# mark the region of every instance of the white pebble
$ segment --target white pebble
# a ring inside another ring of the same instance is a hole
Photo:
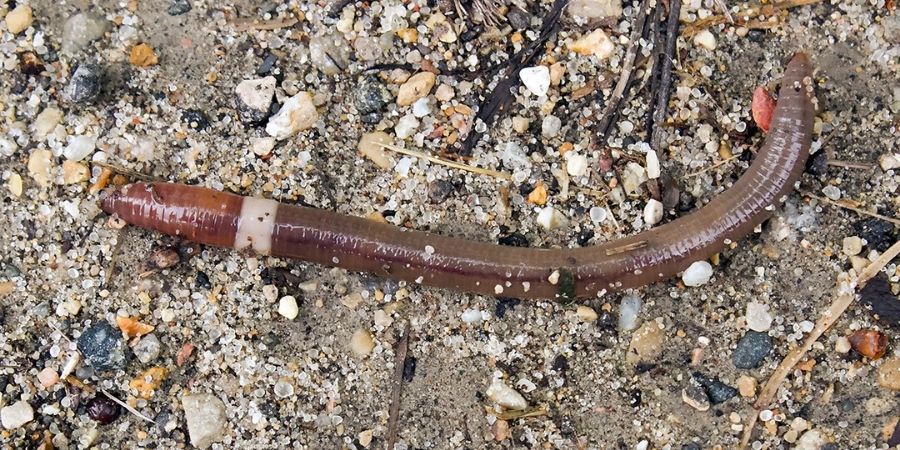
[[[63,155],[69,160],[74,161],[79,161],[84,159],[92,153],[96,147],[96,138],[92,136],[75,136],[70,139],[68,144],[63,151]]]
[[[402,157],[397,163],[393,169],[403,177],[408,177],[409,175],[410,169],[414,161],[412,158],[406,157]]]
[[[562,124],[561,119],[553,115],[549,115],[543,119],[541,126],[541,133],[543,137],[547,138],[551,138],[557,136],[560,130]]]
[[[546,95],[549,89],[551,81],[550,78],[550,69],[546,66],[536,66],[534,67],[527,67],[520,70],[519,75],[524,86],[534,95],[540,97]]]
[[[842,250],[844,254],[850,256],[854,256],[860,254],[862,250],[863,246],[863,242],[861,238],[857,236],[851,236],[843,239],[842,244]]]
[[[879,164],[882,170],[886,171],[895,169],[900,168],[900,154],[896,153],[887,153],[879,156]]]
[[[371,335],[367,330],[359,329],[351,336],[350,346],[349,346],[351,353],[357,357],[364,357],[371,353],[375,346],[374,341]]]
[[[511,410],[523,410],[528,407],[528,403],[520,393],[506,385],[502,380],[495,380],[489,387],[486,392],[486,395],[493,401],[501,406]]]
[[[682,276],[682,279],[685,285],[693,287],[704,285],[709,281],[713,274],[713,270],[711,264],[706,261],[696,261],[689,266],[684,272]]]
[[[837,187],[832,185],[828,185],[822,189],[822,193],[828,198],[835,201],[841,199],[841,190]]]
[[[606,220],[608,214],[606,209],[601,207],[592,207],[589,211],[590,218],[593,222],[597,224],[601,223]]]
[[[461,316],[461,320],[465,323],[469,324],[473,324],[481,322],[483,318],[480,310],[474,309],[466,309]]]
[[[400,140],[406,139],[414,135],[419,125],[419,120],[412,114],[407,114],[400,119],[395,126],[394,129],[396,135]]]
[[[415,117],[420,118],[430,115],[432,111],[431,103],[427,97],[418,100],[413,103],[412,108],[412,112]]]
[[[284,140],[294,135],[299,132],[313,127],[318,118],[318,113],[313,102],[312,96],[307,92],[300,92],[292,97],[288,98],[276,114],[270,118],[266,127],[266,132],[271,136],[278,140]]]
[[[547,206],[540,211],[536,220],[539,225],[548,230],[550,230],[561,227],[566,225],[568,221],[566,217],[560,212],[551,206]]]
[[[652,150],[648,150],[646,156],[646,174],[649,179],[656,179],[660,177],[661,171],[659,159],[656,151]]]
[[[566,167],[568,174],[574,177],[579,177],[586,174],[588,165],[587,158],[583,155],[572,152],[566,154],[567,163]]]
[[[18,428],[33,420],[34,418],[34,411],[28,402],[24,401],[19,401],[11,405],[3,407],[0,411],[0,421],[3,427],[9,430]]]
[[[211,394],[192,394],[183,396],[181,399],[191,443],[195,447],[203,449],[209,447],[214,443],[222,440],[225,431],[226,419],[225,405],[219,398]]]
[[[628,294],[623,297],[620,304],[618,326],[619,330],[624,331],[631,331],[637,328],[640,324],[639,317],[642,307],[642,298],[634,294]]]
[[[19,146],[12,140],[2,136],[0,136],[0,156],[7,156],[5,157],[11,156],[15,153]]]
[[[279,300],[278,313],[284,317],[290,320],[294,319],[298,316],[299,312],[299,308],[295,297],[291,296],[284,296]]]
[[[244,105],[255,110],[264,112],[268,110],[275,92],[277,82],[275,76],[268,76],[264,78],[245,80],[237,85],[235,91],[241,101]]]
[[[656,224],[660,222],[663,216],[663,212],[664,208],[662,203],[659,201],[654,199],[650,199],[645,206],[643,210],[643,218],[645,223],[651,225]]]
[[[702,47],[710,51],[715,50],[716,46],[716,39],[714,35],[708,30],[703,30],[696,34],[693,40],[694,44]]]
[[[773,319],[768,310],[770,308],[766,305],[761,303],[751,301],[747,304],[746,311],[746,317],[747,327],[751,330],[759,332],[765,332],[770,329]]]
[[[271,153],[276,143],[275,139],[271,137],[262,137],[258,138],[251,138],[251,148],[253,153],[258,156],[265,156]]]

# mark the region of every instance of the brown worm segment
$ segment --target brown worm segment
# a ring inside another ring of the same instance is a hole
[[[358,271],[375,273],[383,277],[468,292],[523,298],[567,298],[592,296],[602,292],[644,285],[675,275],[696,261],[705,259],[749,233],[772,214],[776,204],[782,202],[804,170],[811,143],[816,106],[810,59],[800,52],[792,57],[786,68],[769,134],[747,172],[728,189],[697,211],[666,224],[632,236],[589,247],[568,249],[550,249],[509,247],[425,233],[314,208],[283,204],[271,200],[240,196],[206,188],[168,183],[136,183],[122,187],[102,199],[102,210],[135,225],[209,245],[250,250],[258,254],[292,258]]]

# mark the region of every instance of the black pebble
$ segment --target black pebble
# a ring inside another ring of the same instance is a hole
[[[867,218],[855,222],[853,226],[856,233],[861,238],[866,240],[868,248],[883,252],[889,248],[894,242],[893,232],[894,227],[891,223],[875,218]]]
[[[582,247],[588,246],[590,240],[594,237],[595,233],[592,229],[587,228],[583,228],[579,233],[576,239],[577,243]]]
[[[678,210],[681,212],[687,212],[693,210],[695,205],[695,199],[693,195],[687,192],[682,191],[679,198],[678,205]]]
[[[412,381],[415,375],[416,370],[417,360],[415,357],[407,356],[404,361],[402,376],[403,380],[408,383]]]
[[[510,24],[514,29],[519,30],[527,29],[530,24],[530,18],[528,13],[520,8],[516,6],[512,6],[506,16]]]
[[[508,311],[512,309],[520,303],[519,299],[507,297],[497,297],[497,302],[495,308],[495,316],[500,319],[503,319]]]
[[[96,99],[99,95],[101,91],[104,72],[103,68],[98,64],[90,62],[86,62],[79,65],[73,73],[71,78],[64,91],[64,95],[67,100],[74,103],[87,103]]]
[[[437,204],[444,202],[455,191],[455,187],[450,181],[439,179],[431,182],[428,186],[428,197],[431,202]]]
[[[126,352],[126,344],[120,331],[112,326],[104,319],[84,331],[78,339],[77,347],[85,357],[88,363],[96,370],[103,371],[121,369],[125,367],[127,357]]]
[[[120,416],[121,410],[120,406],[107,396],[101,393],[90,400],[87,406],[87,413],[90,418],[103,425],[110,424]]]
[[[529,243],[526,237],[519,233],[514,232],[505,236],[501,236],[498,240],[499,245],[518,247],[528,247]]]
[[[199,289],[211,289],[212,287],[211,283],[208,276],[205,272],[198,271],[196,276],[195,283],[195,287]]]
[[[806,166],[806,171],[815,176],[820,177],[827,174],[828,164],[828,158],[825,151],[820,151],[808,159]]]
[[[260,76],[265,76],[270,74],[278,60],[276,55],[270,53],[266,53],[260,66],[258,68],[256,73]]]
[[[173,1],[167,10],[167,13],[171,16],[177,16],[188,12],[193,8],[189,0],[173,0]]]
[[[771,351],[773,347],[772,339],[768,334],[754,331],[747,331],[745,335],[740,339],[733,353],[732,358],[734,366],[740,369],[750,369],[759,367],[764,359]]]
[[[696,381],[702,386],[703,386],[709,399],[712,404],[719,404],[727,401],[734,397],[738,394],[738,390],[726,384],[715,378],[707,377],[700,373],[694,373],[693,376]]]
[[[368,76],[362,79],[354,91],[354,105],[360,114],[365,115],[376,112],[380,112],[388,103],[390,95],[383,82],[374,77]]]
[[[187,123],[191,128],[195,128],[199,130],[203,130],[209,127],[209,121],[206,115],[202,111],[195,109],[188,109],[183,112],[181,117],[182,121]]]

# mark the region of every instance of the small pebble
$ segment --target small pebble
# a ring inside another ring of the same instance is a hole
[[[576,309],[576,315],[582,320],[586,322],[593,322],[598,319],[598,315],[594,309],[588,306],[584,305],[579,305]]]
[[[277,82],[275,77],[269,76],[259,79],[244,80],[236,86],[235,92],[238,97],[238,114],[242,122],[246,124],[252,124],[261,122],[268,117],[273,96],[274,96]]]
[[[296,134],[301,131],[312,128],[318,119],[318,114],[311,95],[307,92],[301,92],[287,99],[276,114],[270,118],[265,131],[271,136],[278,140],[284,140]]]
[[[324,74],[329,76],[338,74],[349,66],[352,50],[344,37],[337,34],[327,34],[310,38],[309,43],[309,50],[310,60],[315,68]]]
[[[704,29],[695,35],[693,40],[694,44],[704,48],[711,51],[716,49],[716,39],[714,35],[708,30]]]
[[[271,137],[257,137],[255,138],[251,138],[251,149],[254,154],[258,156],[263,157],[268,156],[274,148],[276,143],[275,139]]]
[[[196,447],[202,449],[208,448],[214,443],[222,440],[225,434],[226,416],[225,404],[216,396],[209,394],[190,394],[182,397],[181,401],[184,412],[191,444]]]
[[[682,400],[688,405],[701,412],[709,410],[710,406],[710,402],[706,392],[701,388],[693,385],[687,387],[682,390]]]
[[[597,29],[575,41],[570,46],[570,50],[582,56],[594,56],[601,60],[608,58],[613,55],[615,49],[615,45],[602,29]]]
[[[836,339],[835,344],[835,350],[837,353],[844,354],[848,353],[852,348],[852,347],[848,338],[844,336],[841,336]]]
[[[350,343],[350,350],[353,355],[359,358],[365,357],[371,353],[375,345],[374,341],[371,335],[367,330],[359,329],[352,335]]]
[[[576,17],[580,17],[588,19],[619,18],[623,12],[621,0],[573,0],[565,12]]]
[[[64,96],[66,100],[74,103],[88,103],[96,99],[100,94],[102,87],[102,81],[104,74],[104,70],[99,64],[87,62],[79,65],[73,73],[69,82],[64,91]]]
[[[553,115],[550,115],[545,117],[542,121],[541,126],[541,135],[546,138],[552,138],[558,135],[562,125],[561,119]]]
[[[886,335],[880,331],[868,329],[869,330],[859,330],[847,337],[852,349],[861,355],[873,360],[881,359],[886,353],[888,345],[888,339]]]
[[[606,208],[598,207],[594,206],[589,210],[589,214],[590,218],[593,223],[598,224],[603,222],[607,219],[608,215]]]
[[[377,166],[382,169],[387,169],[391,167],[391,161],[387,154],[383,145],[390,145],[392,140],[389,134],[380,131],[370,133],[366,133],[362,135],[357,146],[358,151],[364,156],[373,162]]]
[[[840,199],[842,194],[840,188],[833,185],[829,185],[822,188],[822,192],[825,196],[831,200],[836,201]]]
[[[900,154],[896,153],[885,153],[880,156],[878,161],[881,168],[885,171],[892,170],[900,168]]]
[[[706,284],[711,278],[713,274],[713,270],[711,264],[706,261],[696,261],[687,268],[682,275],[682,281],[686,286],[695,287]]]
[[[523,85],[534,95],[539,97],[547,95],[550,85],[550,71],[548,67],[541,65],[542,66],[527,67],[520,70],[519,75]]]
[[[86,158],[95,150],[97,139],[93,136],[82,135],[71,137],[68,144],[63,151],[63,154],[67,160],[74,161],[80,161]]]
[[[382,81],[375,77],[368,76],[363,78],[361,82],[354,91],[354,105],[359,113],[363,115],[379,112],[388,104],[390,98],[390,94]]]
[[[280,398],[288,398],[294,395],[294,388],[292,384],[288,381],[280,380],[274,385],[273,390],[276,396]]]
[[[626,356],[626,362],[633,366],[654,362],[662,353],[665,336],[664,332],[660,325],[656,320],[645,322],[633,335]]]
[[[539,211],[536,221],[539,225],[545,229],[550,230],[562,227],[568,224],[568,220],[565,215],[551,206],[547,206]]]
[[[512,119],[513,129],[518,133],[524,133],[528,131],[530,124],[529,119],[519,116],[514,116]]]
[[[723,403],[738,395],[738,390],[735,388],[730,386],[715,378],[711,378],[696,372],[692,377],[705,389],[709,399],[712,404],[718,404]]]
[[[61,49],[64,54],[72,55],[85,50],[92,41],[99,39],[104,36],[109,23],[103,16],[90,12],[81,12],[71,17],[65,22],[61,39]]]
[[[121,415],[121,409],[120,405],[106,395],[101,393],[99,393],[88,402],[86,407],[88,416],[102,425],[106,425],[115,421]]]
[[[436,79],[436,74],[429,72],[421,72],[414,75],[407,80],[400,86],[396,100],[397,106],[407,106],[412,105],[415,101],[428,95],[435,83]]]
[[[15,141],[4,136],[0,136],[0,156],[8,157],[13,155],[17,150],[18,146]]]
[[[487,397],[499,405],[510,410],[523,410],[528,408],[528,403],[522,395],[514,389],[508,386],[501,380],[494,380],[488,388],[486,392]]]
[[[8,31],[14,34],[18,34],[24,31],[30,27],[33,21],[33,12],[31,7],[26,4],[20,3],[17,7],[8,13],[5,18]]]
[[[767,332],[771,327],[773,318],[769,312],[769,308],[768,305],[752,301],[747,304],[746,311],[746,320],[748,328],[751,330],[759,332]]]
[[[453,183],[447,180],[439,179],[431,182],[428,186],[428,196],[430,203],[439,204],[445,201],[455,192],[456,188]]]
[[[746,375],[741,375],[737,381],[738,390],[741,396],[747,398],[753,398],[756,394],[756,390],[758,382],[756,378]]]
[[[622,186],[626,194],[630,196],[635,195],[640,193],[640,185],[644,183],[648,179],[645,168],[635,162],[629,161],[626,165],[622,175]]]
[[[857,236],[851,236],[849,237],[845,237],[842,242],[842,250],[845,255],[852,256],[858,255],[862,251],[863,247],[862,239]]]
[[[126,352],[127,346],[120,331],[102,319],[84,331],[77,340],[77,347],[91,366],[98,371],[105,371],[121,369],[125,367],[127,356]]]
[[[412,112],[414,116],[418,118],[422,118],[431,115],[432,111],[432,107],[428,97],[424,97],[413,103],[412,108]]]
[[[159,61],[158,57],[154,49],[149,45],[145,43],[141,43],[132,47],[129,56],[129,62],[134,66],[144,68],[156,65]]]
[[[864,240],[869,249],[884,252],[894,243],[895,239],[893,236],[894,225],[889,222],[876,218],[868,218],[857,221],[853,225],[856,235]]]
[[[586,156],[573,152],[569,152],[565,154],[566,160],[566,169],[568,174],[574,177],[584,176],[587,172],[588,163]]]
[[[161,351],[161,343],[155,334],[151,333],[142,337],[132,349],[135,355],[139,361],[145,364],[152,362],[158,357]]]
[[[80,162],[69,160],[64,161],[62,166],[63,170],[63,183],[68,185],[80,183],[90,180],[90,170],[86,164]]]
[[[768,334],[754,331],[747,331],[739,341],[732,355],[732,362],[735,367],[741,369],[751,369],[759,367],[765,358],[771,351],[773,347],[772,339]]]
[[[5,429],[12,430],[21,427],[34,419],[34,412],[32,407],[27,401],[20,401],[4,407],[0,411],[0,422]]]
[[[32,151],[27,164],[27,168],[31,177],[39,186],[44,187],[48,186],[50,183],[50,174],[52,153],[48,150],[40,149]]]
[[[618,329],[622,331],[630,331],[636,329],[640,323],[639,318],[643,303],[641,297],[635,294],[627,294],[622,298],[619,309]]]
[[[823,450],[828,442],[828,440],[824,434],[817,429],[811,429],[800,436],[793,448],[795,450]]]
[[[649,179],[658,179],[661,175],[661,169],[659,160],[656,151],[652,150],[648,150],[646,156],[646,174]]]
[[[58,372],[54,369],[50,367],[46,367],[38,373],[37,378],[41,385],[45,388],[49,388],[53,386],[58,382],[60,378]]]
[[[464,323],[469,324],[474,324],[482,322],[483,318],[481,311],[474,309],[467,309],[461,314],[461,319]]]
[[[170,16],[176,16],[184,14],[192,10],[192,6],[190,0],[173,0],[170,6],[168,7],[167,12]]]
[[[291,296],[284,296],[279,300],[278,313],[289,320],[293,320],[298,316],[299,312],[299,308],[295,297]]]
[[[35,139],[42,140],[54,130],[61,121],[63,117],[63,113],[59,109],[53,108],[46,108],[36,117],[32,125]]]
[[[651,198],[648,201],[643,210],[643,219],[646,224],[650,225],[654,225],[658,223],[662,220],[664,209],[663,205],[660,201]]]
[[[11,172],[11,173],[7,181],[7,187],[12,195],[16,197],[20,197],[23,193],[24,190],[22,177],[16,172]]]
[[[407,114],[400,118],[394,128],[394,131],[397,138],[404,140],[414,135],[419,127],[420,121],[412,114]]]

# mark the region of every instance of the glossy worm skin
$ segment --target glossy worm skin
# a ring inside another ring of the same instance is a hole
[[[816,105],[809,57],[799,52],[790,60],[783,79],[771,129],[749,170],[733,186],[697,211],[666,224],[629,237],[586,248],[562,249],[521,248],[496,245],[414,231],[319,209],[277,203],[273,200],[245,197],[200,187],[166,183],[138,183],[125,186],[103,198],[101,209],[135,225],[209,245],[248,250],[261,254],[299,259],[355,271],[373,272],[379,276],[468,292],[524,298],[567,298],[592,296],[605,291],[641,286],[675,275],[696,261],[705,259],[749,233],[773,213],[775,205],[783,201],[801,175],[809,155]]]

